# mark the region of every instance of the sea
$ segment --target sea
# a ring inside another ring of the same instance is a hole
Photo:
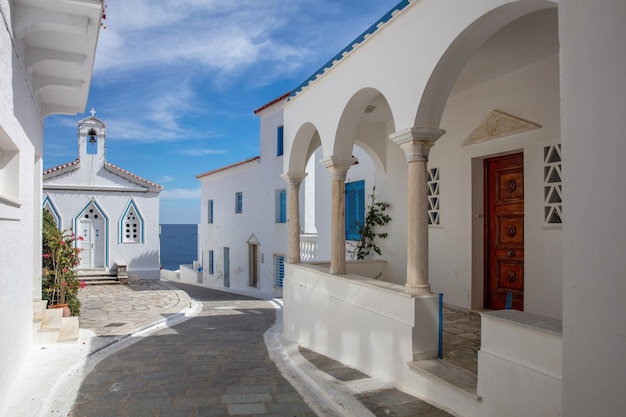
[[[197,259],[197,234],[198,226],[195,224],[161,224],[160,251],[161,265],[163,269],[172,270],[178,270],[180,264],[190,264]]]

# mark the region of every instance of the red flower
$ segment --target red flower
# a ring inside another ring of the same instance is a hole
[[[67,268],[63,268],[62,272],[65,273],[69,272],[68,271],[68,269]]]
[[[81,241],[85,239],[81,236],[79,236],[78,239],[79,240]]]
[[[86,285],[85,281],[80,281],[80,288],[85,288],[86,286]]]
[[[52,257],[52,255],[47,253],[44,253],[43,256],[43,258],[48,258]]]
[[[72,231],[71,236],[72,238],[76,236],[75,235]]]
[[[65,244],[65,242],[66,241],[62,240],[61,239],[60,244],[64,245],[62,244]]]

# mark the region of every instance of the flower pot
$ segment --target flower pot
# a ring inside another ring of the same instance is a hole
[[[49,308],[62,308],[63,310],[63,317],[70,317],[70,311],[69,306],[66,302],[65,304],[54,304],[49,306]]]

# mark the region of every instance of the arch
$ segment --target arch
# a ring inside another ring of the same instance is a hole
[[[76,234],[79,238],[76,243],[80,250],[81,261],[79,268],[87,269],[100,268],[107,268],[109,261],[109,218],[95,198],[93,198],[78,212],[73,221],[73,226]]]
[[[58,228],[61,230],[62,224],[62,220],[59,212],[58,211],[49,194],[46,194],[42,204],[43,209],[49,212],[53,217],[54,218]]]
[[[144,219],[133,198],[131,198],[128,203],[121,216],[119,222],[119,243],[145,243],[145,224]]]
[[[306,122],[298,130],[291,145],[289,153],[286,172],[305,172],[305,169],[307,162],[316,149],[321,145],[321,140],[317,128],[312,123]]]
[[[539,1],[512,2],[499,6],[484,14],[461,32],[458,35],[442,55],[429,78],[420,101],[415,119],[414,127],[438,128],[440,123],[447,100],[457,78],[469,60],[483,43],[502,28],[522,16],[541,10],[557,7],[557,2],[550,0],[537,0]]]

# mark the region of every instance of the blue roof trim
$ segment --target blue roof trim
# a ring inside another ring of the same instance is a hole
[[[334,66],[335,62],[342,60],[344,55],[352,51],[355,47],[363,42],[367,36],[371,35],[379,29],[379,26],[391,20],[394,14],[395,13],[404,9],[410,4],[410,0],[402,0],[360,35],[327,62],[314,73],[291,92],[290,97],[291,98],[295,96],[318,77]]]

